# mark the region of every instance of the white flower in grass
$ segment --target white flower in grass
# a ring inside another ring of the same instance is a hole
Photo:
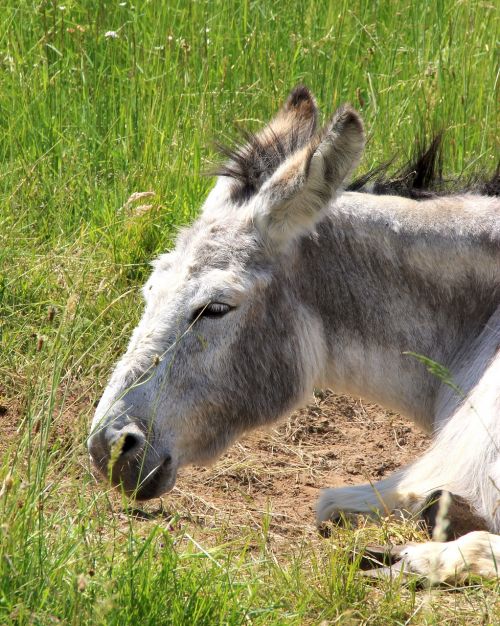
[[[107,31],[104,35],[105,38],[114,39],[119,38],[119,34],[115,31],[109,30],[111,31]]]

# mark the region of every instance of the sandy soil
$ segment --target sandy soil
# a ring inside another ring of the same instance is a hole
[[[263,513],[270,512],[271,519],[270,528],[286,540],[293,536],[316,535],[314,506],[321,487],[333,487],[379,480],[419,456],[429,444],[430,439],[419,431],[409,422],[398,415],[383,410],[378,406],[326,391],[283,423],[268,431],[253,432],[234,446],[211,468],[191,468],[181,471],[175,490],[163,499],[163,505],[172,511],[183,511],[201,525],[218,526],[226,520],[231,520],[231,525],[261,525]]]
[[[174,491],[159,500],[137,506],[137,514],[144,512],[146,519],[161,512],[161,516],[177,518],[179,524],[198,528],[200,532],[221,527],[261,527],[263,514],[270,513],[270,530],[280,542],[301,536],[317,537],[314,508],[320,489],[379,480],[419,456],[429,444],[429,438],[400,416],[358,399],[336,395],[328,390],[311,399],[309,405],[293,414],[285,421],[266,431],[254,431],[234,445],[211,467],[192,467],[181,470]],[[68,451],[87,429],[82,413],[89,414],[88,395],[83,391],[71,401],[66,401],[64,413],[57,419],[52,437],[60,440],[62,450]],[[4,394],[0,401],[1,449],[7,442],[14,445],[23,410],[19,402],[7,400]],[[80,451],[82,472],[87,466],[84,446]]]

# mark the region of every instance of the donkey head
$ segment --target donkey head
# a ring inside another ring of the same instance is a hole
[[[136,497],[147,500],[173,488],[178,468],[189,463],[206,463],[216,458],[240,433],[280,417],[299,405],[320,380],[326,352],[320,318],[301,302],[300,282],[296,278],[306,270],[300,264],[299,241],[311,235],[363,151],[364,137],[362,123],[356,112],[347,106],[341,107],[322,131],[316,132],[317,107],[311,93],[304,87],[295,88],[276,117],[259,134],[248,136],[246,145],[226,153],[226,161],[197,221],[180,234],[174,250],[154,261],[154,269],[143,290],[146,305],[141,321],[133,333],[127,352],[117,365],[98,406],[89,441],[90,454],[99,470]]]

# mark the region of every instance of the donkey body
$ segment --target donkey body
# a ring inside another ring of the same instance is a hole
[[[173,487],[179,466],[213,460],[244,431],[280,418],[306,402],[315,385],[364,397],[405,414],[436,435],[432,447],[420,460],[375,484],[322,491],[316,512],[319,523],[350,513],[374,514],[402,509],[417,513],[435,490],[446,490],[465,500],[493,533],[500,531],[500,199],[472,193],[454,196],[420,194],[424,199],[341,190],[344,181],[358,162],[364,146],[363,125],[356,111],[341,107],[323,131],[316,133],[316,105],[308,89],[297,87],[268,126],[242,147],[226,153],[228,158],[198,220],[180,235],[174,251],[159,258],[144,290],[146,308],[125,355],[117,365],[96,412],[88,447],[98,468],[138,498],[153,498]],[[407,570],[444,580],[470,570],[493,576],[500,557],[500,538],[487,532],[474,532],[447,544],[430,543],[409,547],[398,555]],[[441,364],[441,376],[432,375],[425,363]]]

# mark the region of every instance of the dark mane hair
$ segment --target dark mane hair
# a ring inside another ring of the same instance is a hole
[[[441,132],[434,136],[428,144],[422,141],[418,143],[413,157],[389,177],[388,173],[394,158],[374,168],[350,182],[346,189],[350,191],[367,192],[379,195],[394,195],[418,200],[458,193],[476,193],[481,195],[494,196],[500,196],[500,163],[492,175],[484,179],[471,179],[464,181],[459,178],[455,179],[444,179],[442,173],[442,145],[443,133]]]
[[[346,190],[379,195],[394,195],[419,200],[459,193],[473,193],[490,196],[500,196],[500,163],[492,175],[482,178],[464,180],[459,177],[455,179],[444,179],[442,172],[442,145],[443,133],[439,132],[429,142],[417,141],[413,157],[393,173],[389,174],[394,158],[357,177],[347,185]],[[303,145],[303,139],[297,129],[293,129],[285,139],[268,129],[257,134],[242,130],[239,131],[241,141],[226,145],[216,142],[216,150],[227,160],[209,172],[213,175],[229,177],[235,181],[234,199],[243,201],[255,193],[268,175],[274,171],[290,155]]]
[[[228,177],[236,181],[234,199],[245,200],[254,194],[260,187],[268,175],[276,170],[286,159],[303,145],[303,138],[298,127],[293,126],[285,138],[275,133],[268,127],[258,133],[253,133],[243,129],[239,130],[240,141],[235,141],[229,145],[217,142],[215,146],[218,153],[227,159],[225,163],[220,164],[209,172],[212,175]]]

